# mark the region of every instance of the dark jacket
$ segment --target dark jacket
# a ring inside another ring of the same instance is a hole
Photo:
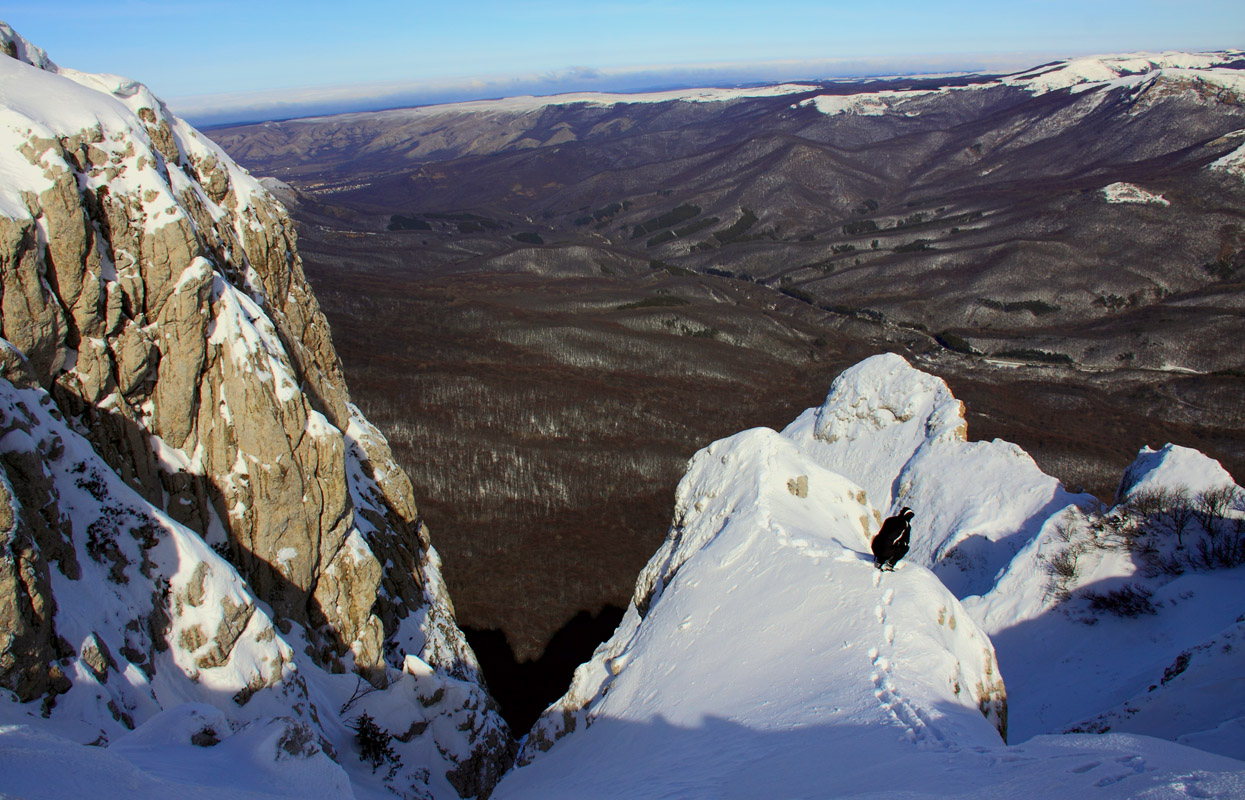
[[[878,533],[873,539],[871,545],[872,552],[879,561],[885,561],[896,555],[901,556],[909,550],[911,529],[910,519],[915,515],[910,509],[904,508],[899,514],[886,519]]]

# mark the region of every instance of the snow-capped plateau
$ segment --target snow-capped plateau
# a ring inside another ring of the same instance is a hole
[[[573,105],[610,106],[635,103],[650,104],[678,101],[697,103],[718,103],[747,98],[774,97],[815,91],[816,86],[797,83],[785,83],[752,87],[710,87],[634,93],[583,92],[536,96],[526,95],[489,100],[469,101],[373,112],[359,112],[320,117],[307,117],[290,120],[291,123],[316,123],[330,119],[337,122],[371,119],[398,119],[445,114],[490,113],[527,113],[551,106]]]
[[[527,737],[518,766],[498,787],[497,798],[558,797],[850,796],[1233,797],[1245,790],[1245,763],[1236,760],[1245,697],[1230,665],[1238,660],[1242,569],[1188,569],[1174,579],[1154,576],[1155,614],[1133,619],[1087,609],[1088,588],[1138,572],[1110,545],[1094,551],[1066,599],[1052,596],[1041,551],[1063,521],[1096,511],[1092,497],[1067,493],[1012,444],[966,441],[962,407],[942,381],[912,367],[897,355],[871,357],[840,375],[824,402],[780,433],[758,428],[715,443],[695,455],[678,490],[675,517],[666,542],[643,571],[624,621]],[[1196,452],[1170,447],[1142,453],[1125,483],[1121,500],[1178,483],[1193,492],[1235,485],[1223,470]],[[881,519],[905,506],[915,509],[913,551],[893,574],[875,570],[868,544]],[[1097,727],[1072,725],[1059,714],[1102,708]],[[1245,515],[1238,496],[1219,522],[1231,525]],[[1119,706],[1140,692],[1154,700]],[[1174,658],[1189,668],[1162,671]]]
[[[867,91],[816,95],[800,102],[799,106],[811,106],[828,115],[852,114],[874,117],[894,112],[911,116],[921,113],[910,101],[927,96],[967,89],[1020,88],[1035,95],[1064,90],[1083,92],[1105,88],[1134,87],[1160,79],[1201,82],[1239,94],[1245,90],[1245,78],[1236,66],[1245,56],[1245,51],[1222,51],[1207,53],[1164,52],[1090,56],[1056,62],[1002,77],[965,73],[949,73],[938,75],[894,76],[885,80],[919,79],[923,82],[947,81],[950,85],[935,89]],[[348,123],[369,120],[394,120],[448,114],[530,113],[549,106],[584,104],[599,106],[663,103],[673,101],[705,103],[812,93],[828,85],[845,86],[844,81],[795,82],[751,87],[709,87],[633,93],[579,92],[542,96],[519,96],[369,112],[358,112],[293,119],[284,124],[333,122]]]
[[[969,90],[987,90],[1003,87],[1020,88],[1036,96],[1058,91],[1082,93],[1108,89],[1125,89],[1138,90],[1164,81],[1176,84],[1201,84],[1209,94],[1225,91],[1240,97],[1245,91],[1245,74],[1238,68],[1245,51],[1224,51],[1212,53],[1183,53],[1177,52],[1100,56],[1072,59],[993,79],[982,76],[980,80],[952,84],[938,89],[898,91],[891,90],[816,96],[801,102],[800,106],[811,106],[828,115],[853,114],[873,117],[893,113],[905,116],[915,116],[921,114],[921,104],[912,101],[938,95]]]

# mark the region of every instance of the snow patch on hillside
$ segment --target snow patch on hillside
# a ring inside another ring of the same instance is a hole
[[[1225,155],[1208,165],[1210,169],[1222,170],[1238,177],[1245,178],[1245,143],[1233,151]]]
[[[1102,188],[1101,191],[1108,203],[1129,203],[1156,204],[1169,207],[1170,202],[1161,195],[1149,192],[1133,184],[1122,182],[1116,182]]]
[[[864,116],[880,116],[897,110],[912,117],[920,112],[914,111],[902,112],[902,106],[914,99],[939,93],[935,90],[925,91],[911,91],[886,91],[846,95],[820,95],[800,103],[800,106],[814,105],[822,113],[831,116],[846,114]]]

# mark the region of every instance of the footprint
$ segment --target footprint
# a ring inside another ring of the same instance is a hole
[[[880,585],[881,575],[881,571],[875,568],[872,580],[873,587],[877,587]]]
[[[1070,773],[1083,774],[1088,772],[1100,766],[1102,762],[1092,762],[1069,770]]]
[[[892,602],[894,594],[893,588],[888,588],[884,593],[882,599],[882,603],[888,606]]]
[[[868,656],[874,664],[876,662],[879,655],[879,649],[876,647],[871,647],[868,651]]]
[[[1096,782],[1095,782],[1094,786],[1098,788],[1103,788],[1117,783],[1130,776],[1127,774],[1121,774],[1103,778]]]
[[[881,605],[875,606],[874,611],[878,621],[881,624],[885,623],[886,617],[885,612]]]
[[[884,636],[887,644],[893,644],[895,636],[895,629],[894,625],[887,624],[884,629]]]

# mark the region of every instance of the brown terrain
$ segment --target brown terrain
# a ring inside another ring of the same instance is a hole
[[[932,88],[928,82],[836,85],[804,95],[717,103],[587,104],[490,111],[478,107],[384,112],[220,129],[210,134],[252,171],[290,184],[272,184],[300,223],[299,252],[333,332],[355,402],[383,429],[414,484],[458,610],[497,695],[519,731],[540,708],[519,707],[504,685],[548,681],[543,703],[561,694],[570,671],[615,624],[638,571],[663,538],[685,460],[712,440],[759,424],[779,429],[822,399],[840,370],[872,353],[893,350],[945,379],[967,406],[970,438],[1005,438],[1024,447],[1046,471],[1108,500],[1139,447],[1173,442],[1203,449],[1239,477],[1245,473],[1244,328],[1245,180],[1206,166],[1241,143],[1226,135],[1245,127],[1241,98],[1159,80],[1140,89],[1039,94],[997,84],[920,96],[900,114],[828,116],[798,102],[815,93]],[[1123,180],[1162,196],[1170,203],[1106,203],[1102,188]]]

